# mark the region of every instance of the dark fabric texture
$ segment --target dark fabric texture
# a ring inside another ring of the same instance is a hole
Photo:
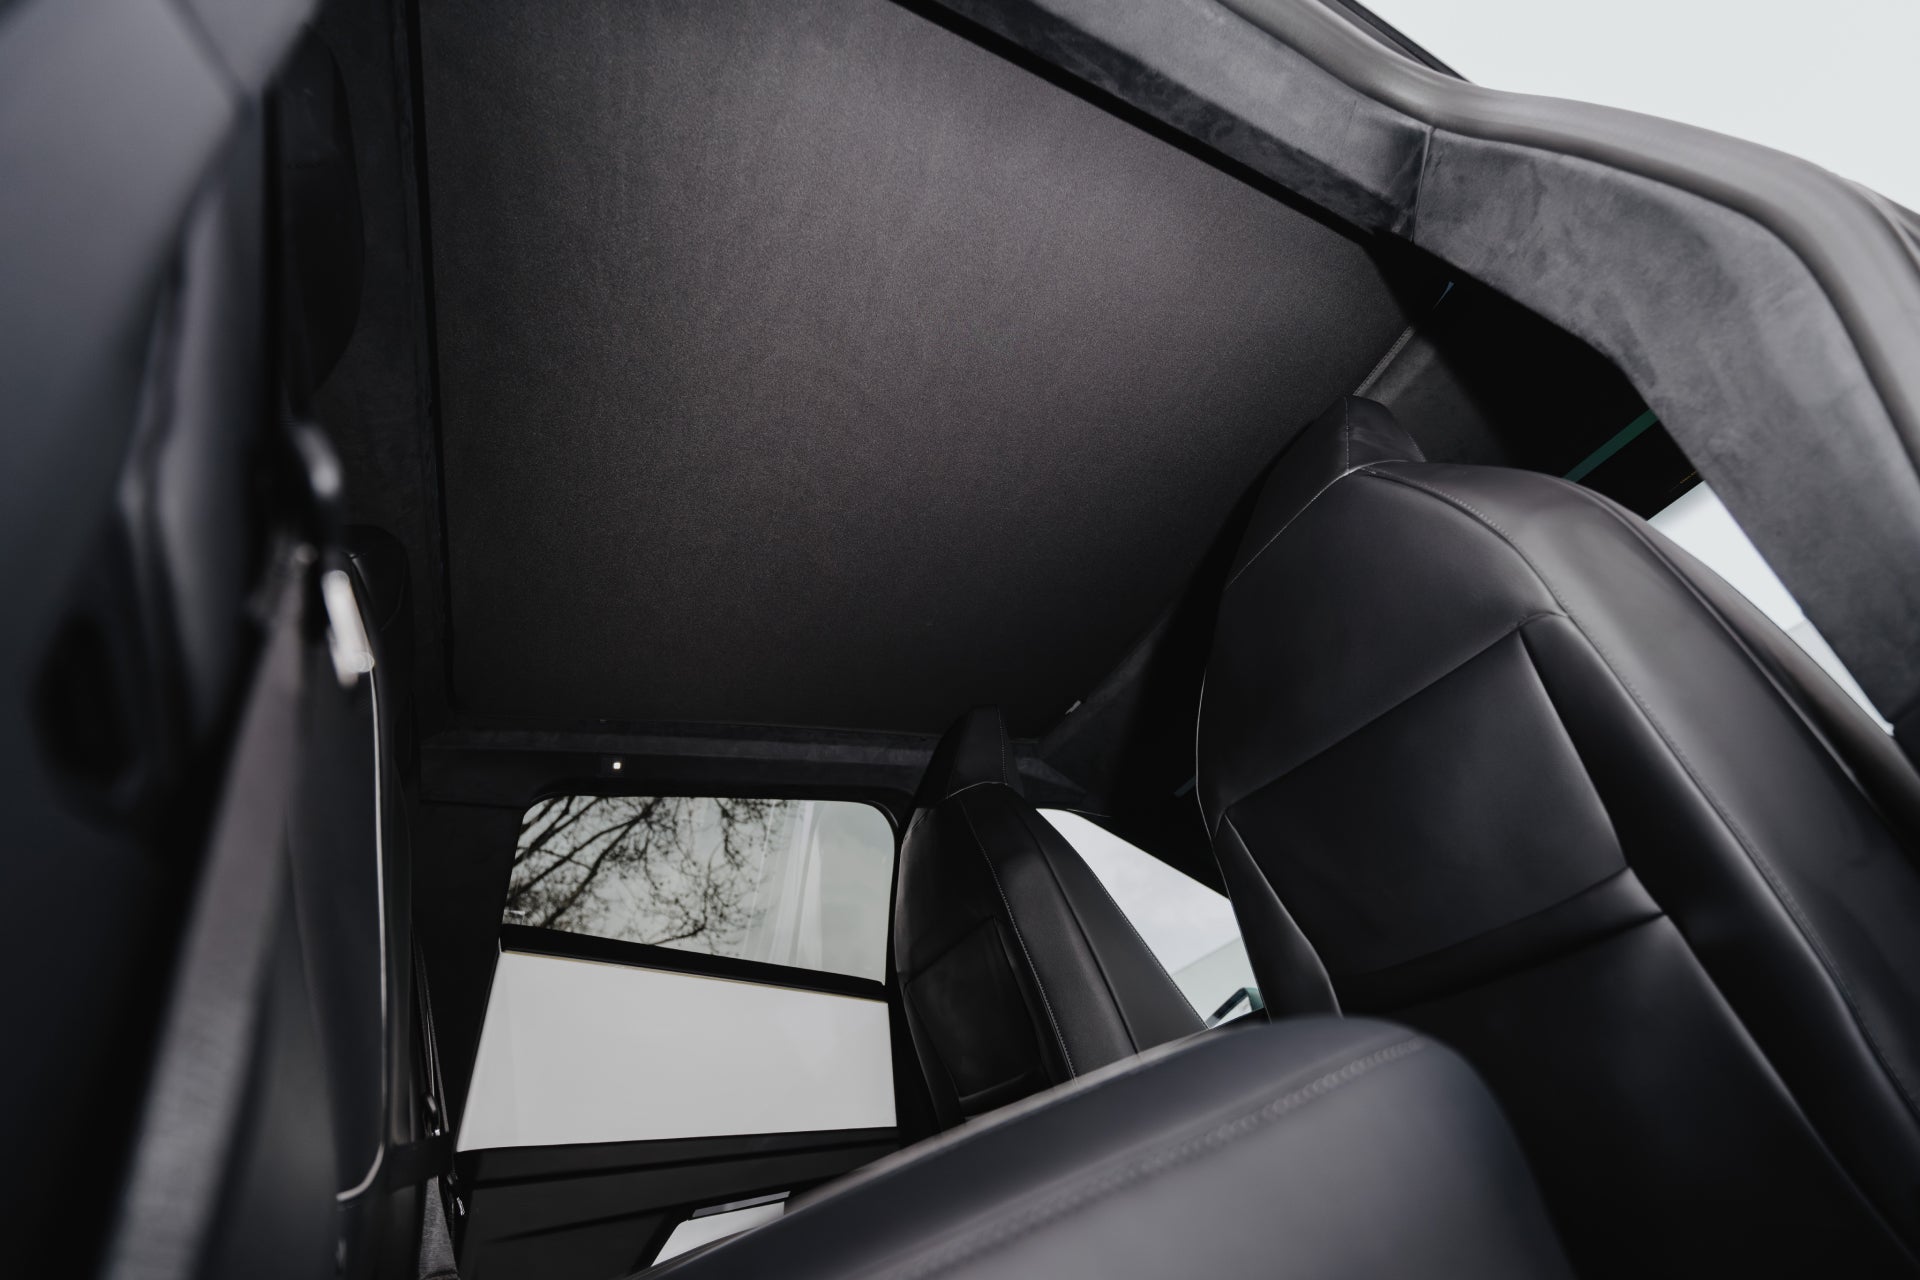
[[[1302,938],[1316,961],[1296,984],[1327,982],[1345,1010],[1390,1012],[1449,1041],[1483,1071],[1512,1114],[1576,1261],[1590,1274],[1705,1272],[1910,1274],[1920,1229],[1920,875],[1913,860],[1920,784],[1894,748],[1766,618],[1638,519],[1581,488],[1525,472],[1384,460],[1332,477],[1339,460],[1304,437],[1287,454],[1320,480],[1275,476],[1273,484],[1320,494],[1278,536],[1257,547],[1223,597],[1199,738],[1199,790],[1237,898],[1255,877],[1298,925],[1297,938],[1245,927],[1259,974],[1299,969]]]
[[[1911,635],[1920,604],[1920,374],[1907,349],[1920,309],[1920,274],[1898,210],[1852,184],[1780,152],[1677,123],[1581,103],[1495,92],[1380,53],[1369,37],[1328,7],[1281,0],[1172,0],[1145,6],[1094,0],[941,0],[947,6],[1359,225],[1401,235],[1591,344],[1620,367],[1744,525],[1884,715],[1920,725],[1920,650]]]
[[[1090,690],[1176,597],[1249,481],[1317,408],[1359,381],[1407,322],[1367,244],[887,0],[809,0],[788,4],[481,1],[423,6],[422,45],[456,703],[472,713],[563,720],[717,721],[936,731],[971,704],[1002,704],[1017,736],[1033,737]]]
[[[892,944],[903,1004],[939,1123],[946,1126],[1202,1028],[1199,1016],[1078,854],[1009,782],[1001,716],[988,708],[962,716],[938,747],[900,853]]]
[[[1170,1047],[1029,1100],[879,1162],[766,1226],[646,1274],[689,1280],[737,1276],[1098,1277],[1102,1280],[1190,1275],[1346,1280],[1473,1276],[1488,1280],[1548,1280],[1570,1274],[1513,1139],[1485,1089],[1455,1053],[1403,1029],[1365,1020],[1319,1018],[1242,1029]]]
[[[982,782],[995,782],[1024,796],[1001,711],[987,706],[968,712],[941,737],[928,761],[915,801],[916,809],[934,806],[961,790]]]

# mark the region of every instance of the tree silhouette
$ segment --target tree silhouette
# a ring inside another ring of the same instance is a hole
[[[507,922],[719,953],[733,951],[754,919],[756,893],[769,850],[784,836],[796,804],[790,801],[728,798],[558,796],[538,803],[526,813],[520,830],[506,904]]]

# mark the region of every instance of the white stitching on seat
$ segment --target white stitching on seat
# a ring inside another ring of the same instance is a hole
[[[1110,891],[1090,866],[1086,868],[1090,877],[1117,914],[1122,919],[1141,947],[1153,962],[1155,966],[1186,1002],[1191,1009],[1191,1002],[1173,979],[1158,956],[1142,937],[1134,923],[1113,897]],[[1045,819],[1043,814],[1040,820],[1047,825],[1050,832],[1063,840],[1074,853],[1079,858],[1078,850],[1073,850],[1072,841],[1066,841],[1064,836]],[[1072,904],[1062,885],[1062,898],[1067,900],[1069,910],[1072,911]],[[1082,935],[1086,936],[1085,924],[1079,921],[1078,912],[1073,912],[1077,923],[1081,923]],[[1096,965],[1099,961],[1097,949],[1094,949],[1090,936],[1088,940],[1090,950],[1095,950]],[[1205,1015],[1200,1013],[1196,1008],[1195,1013],[1204,1022]],[[1060,884],[1057,872],[1054,876],[1056,884]],[[1117,998],[1114,1001],[1116,1007],[1120,1004]],[[1137,1052],[1142,1047],[1136,1044],[1135,1048]],[[1103,964],[1101,968],[1104,977],[1105,968]],[[1085,859],[1081,858],[1081,863],[1085,866]],[[1131,1027],[1128,1033],[1131,1037]],[[1108,988],[1111,992],[1111,983]]]
[[[1777,898],[1851,1014],[1855,1026],[1881,1068],[1912,1114],[1920,1115],[1920,1103],[1875,1036],[1861,1008],[1805,914],[1781,878],[1657,718],[1648,703],[1605,650],[1567,606],[1550,580],[1502,527],[1463,499],[1405,477],[1361,469],[1364,475],[1420,491],[1475,518],[1507,544],[1553,598],[1567,618],[1637,706],[1648,725],[1665,746]],[[1634,534],[1639,533],[1619,512],[1575,485],[1567,485]],[[1692,585],[1662,554],[1659,560],[1704,607]],[[1729,629],[1717,610],[1707,609],[1722,629]],[[1735,636],[1736,646],[1747,652]]]
[[[946,1243],[913,1264],[897,1270],[891,1261],[869,1269],[867,1274],[884,1273],[902,1280],[923,1280],[1116,1193],[1140,1181],[1176,1169],[1212,1151],[1249,1137],[1373,1070],[1405,1058],[1427,1047],[1432,1042],[1416,1036],[1401,1040],[1356,1059],[1249,1112],[1217,1125],[1203,1134],[1150,1153],[1123,1166],[1110,1169],[1076,1185],[1071,1185],[999,1222],[991,1222]]]
[[[1191,1041],[1208,1033],[1199,1031],[1097,1068],[1085,1074],[962,1121],[958,1126],[882,1157],[829,1184],[832,1190],[807,1203],[808,1207],[868,1183],[893,1170],[945,1150],[973,1142],[1033,1114],[1053,1109],[1072,1099],[1096,1091],[1148,1067],[1173,1054],[1185,1051]]]
[[[980,852],[1003,904],[1009,924],[1019,944],[1066,1065],[1069,1076],[1078,1075],[1045,991],[1038,967],[1034,963],[990,856],[978,833],[966,805],[963,801],[958,807]]]
[[[1422,696],[1520,633],[1536,620],[1566,617],[1561,613],[1540,610],[1526,614],[1508,625],[1506,629],[1489,639],[1481,646],[1395,701],[1315,747],[1309,753],[1287,762],[1284,768],[1254,784],[1243,787],[1230,800],[1223,799],[1220,810],[1223,819],[1230,809],[1281,781]]]
[[[1274,534],[1255,551],[1227,581],[1222,588],[1223,593],[1232,586],[1287,529],[1302,516],[1330,489],[1348,476],[1364,469],[1365,463],[1362,468],[1353,468],[1345,470],[1330,480],[1301,506]]]

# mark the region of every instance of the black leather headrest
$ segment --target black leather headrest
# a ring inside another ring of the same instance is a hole
[[[1344,396],[1293,439],[1275,463],[1264,484],[1232,570],[1235,574],[1330,484],[1344,474],[1367,464],[1401,460],[1424,461],[1424,454],[1384,405],[1356,396]]]
[[[1000,709],[984,706],[965,713],[946,732],[932,754],[916,799],[916,808],[927,808],[967,787],[984,782],[998,782],[1017,792],[1021,791]]]

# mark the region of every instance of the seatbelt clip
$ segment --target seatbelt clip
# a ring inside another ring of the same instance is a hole
[[[343,569],[328,569],[320,577],[320,590],[328,621],[327,634],[330,655],[337,679],[343,689],[353,689],[362,675],[374,670],[374,656],[350,578]]]

